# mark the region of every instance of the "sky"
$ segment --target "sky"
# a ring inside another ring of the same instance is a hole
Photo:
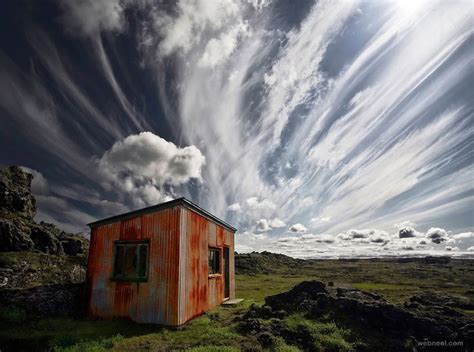
[[[0,19],[0,165],[19,165],[35,175],[32,188],[38,202],[37,220],[53,222],[67,231],[88,233],[88,222],[184,196],[236,227],[236,251],[243,252],[267,250],[304,258],[448,255],[474,257],[474,124],[474,3],[466,0],[435,1],[409,0],[379,1],[189,0],[168,1],[136,0],[6,0]]]

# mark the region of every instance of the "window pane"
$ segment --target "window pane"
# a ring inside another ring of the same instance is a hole
[[[209,274],[216,274],[220,272],[220,250],[216,249],[210,249],[209,252]]]
[[[114,272],[114,276],[115,276],[119,277],[123,275],[124,252],[124,246],[121,246],[117,245],[116,248],[115,255]]]
[[[147,276],[147,265],[148,259],[147,261],[148,253],[148,246],[147,244],[143,244],[139,246],[139,265],[138,276],[142,278]]]
[[[114,278],[127,281],[133,281],[146,279],[148,274],[148,257],[149,251],[147,242],[137,241],[138,242],[115,243],[115,253],[113,273]]]
[[[126,248],[124,266],[124,271],[123,273],[126,278],[135,277],[137,269],[137,246],[135,245],[128,245],[124,248]]]
[[[209,269],[208,272],[209,274],[213,274],[213,251],[211,250],[209,250],[209,256],[208,265]]]

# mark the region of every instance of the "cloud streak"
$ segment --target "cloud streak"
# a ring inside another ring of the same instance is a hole
[[[3,109],[16,118],[15,127],[33,123],[38,135],[26,137],[38,144],[51,132],[61,149],[47,142],[42,147],[90,181],[93,191],[86,198],[83,212],[96,212],[101,201],[128,209],[183,194],[239,228],[242,248],[257,249],[261,243],[272,243],[276,250],[302,256],[350,255],[374,253],[405,254],[444,252],[446,244],[456,256],[468,252],[469,234],[474,226],[471,211],[474,206],[472,178],[474,105],[469,93],[474,85],[472,62],[473,22],[463,1],[432,1],[407,11],[395,2],[384,1],[316,2],[303,11],[289,12],[284,1],[251,2],[194,0],[166,6],[155,1],[59,2],[67,38],[89,48],[88,59],[107,98],[94,97],[71,68],[74,62],[43,30],[29,35],[29,42],[42,66],[41,76],[17,67],[5,54],[1,54],[3,93],[0,102]],[[127,69],[139,67],[130,83],[124,79]],[[55,94],[44,76],[52,80],[61,94]],[[120,185],[121,194],[111,191],[110,184]],[[100,167],[91,171],[91,159]],[[26,85],[28,76],[34,89]],[[53,183],[53,191],[63,185]],[[159,108],[150,108],[156,101]]]

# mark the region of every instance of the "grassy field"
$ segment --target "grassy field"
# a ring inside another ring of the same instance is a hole
[[[448,264],[444,265],[412,263],[399,263],[395,261],[373,261],[369,260],[347,261],[326,260],[313,262],[299,269],[292,269],[287,272],[270,275],[236,275],[237,297],[246,299],[236,307],[218,307],[193,320],[180,329],[172,329],[148,325],[140,325],[125,321],[95,321],[60,318],[40,319],[32,320],[20,312],[6,309],[0,312],[0,351],[41,350],[64,351],[117,351],[130,350],[134,351],[188,349],[195,351],[231,351],[245,349],[253,349],[258,350],[260,345],[253,336],[245,336],[238,333],[236,320],[246,312],[251,304],[263,304],[264,297],[285,291],[304,280],[320,280],[324,282],[333,281],[337,286],[352,287],[381,294],[392,303],[402,303],[413,294],[428,290],[453,294],[473,299],[474,275],[474,262],[453,260]],[[300,316],[294,315],[286,318],[286,323],[290,328],[303,329],[320,344],[320,350],[345,351],[354,350],[356,338],[362,338],[329,320],[320,322],[308,321]],[[278,341],[274,350],[283,351],[298,350],[282,341]]]

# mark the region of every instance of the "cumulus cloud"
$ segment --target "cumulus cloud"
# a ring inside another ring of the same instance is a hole
[[[63,10],[63,15],[62,19],[69,32],[73,34],[78,34],[86,36],[93,35],[103,31],[112,31],[121,32],[124,26],[123,10],[126,2],[122,0],[59,0],[59,3]]]
[[[237,212],[241,210],[241,207],[239,203],[234,203],[230,205],[229,205],[227,209],[232,212]]]
[[[447,240],[448,234],[446,231],[446,230],[439,228],[430,228],[426,233],[426,237],[430,238],[433,243],[439,244],[442,242]]]
[[[94,160],[105,180],[111,181],[125,191],[133,195],[134,199],[143,204],[150,204],[169,199],[169,196],[164,193],[162,187],[166,185],[175,186],[184,184],[193,179],[200,181],[202,168],[205,163],[205,158],[197,147],[193,145],[181,148],[150,132],[143,132],[137,135],[131,135],[122,140],[118,141],[98,159]]]
[[[278,218],[274,218],[269,221],[269,224],[271,228],[282,228],[286,226],[286,223],[282,220]]]
[[[307,228],[303,225],[301,223],[298,223],[291,225],[289,229],[290,232],[301,233],[303,233],[307,231]]]
[[[398,232],[399,238],[409,238],[416,237],[417,235],[417,233],[415,229],[411,227],[402,227],[404,228],[400,228]]]
[[[474,239],[474,232],[463,232],[465,233],[461,233],[453,235],[453,239],[458,240]]]
[[[267,220],[269,219],[261,219],[257,221],[256,227],[257,231],[261,232],[265,232],[269,231],[273,229],[281,228],[286,226],[285,222],[278,218]]]
[[[447,251],[459,251],[459,248],[458,247],[446,246],[445,249]]]
[[[413,222],[409,220],[407,220],[394,224],[394,226],[392,227],[399,229],[407,227],[415,228],[416,226],[417,225]]]

